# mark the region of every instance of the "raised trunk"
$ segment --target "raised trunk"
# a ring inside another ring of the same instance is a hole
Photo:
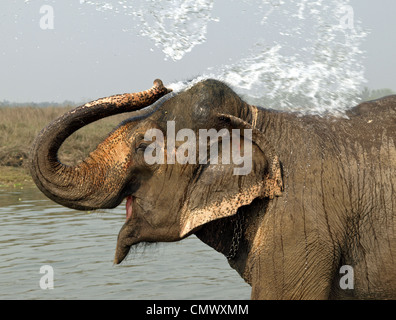
[[[114,186],[109,187],[109,193],[103,196],[104,183],[113,164],[103,156],[106,151],[103,146],[91,153],[89,157],[77,166],[68,166],[61,163],[57,156],[59,148],[66,139],[77,130],[88,124],[108,116],[138,110],[150,105],[163,96],[171,91],[164,87],[161,80],[156,79],[151,89],[137,93],[117,95],[100,99],[86,104],[68,112],[51,123],[41,131],[33,143],[30,155],[29,167],[33,180],[41,191],[52,200],[62,205],[79,210],[88,210],[100,208],[110,208],[119,204],[110,193],[118,191]],[[111,180],[113,184],[117,182],[115,176]],[[98,193],[102,194],[98,198]]]

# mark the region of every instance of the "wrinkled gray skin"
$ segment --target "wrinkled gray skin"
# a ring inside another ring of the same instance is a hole
[[[127,218],[118,236],[115,258],[115,263],[120,263],[129,252],[130,247],[140,242],[178,241],[192,234],[225,255],[229,254],[237,221],[242,222],[242,233],[235,256],[228,262],[252,287],[251,299],[339,299],[343,298],[366,299],[396,298],[396,95],[362,104],[348,111],[346,118],[306,116],[258,108],[248,105],[223,83],[208,79],[161,103],[157,110],[144,118],[133,118],[121,124],[84,162],[84,171],[79,167],[66,169],[57,161],[56,154],[64,139],[93,116],[86,111],[80,116],[82,124],[62,128],[62,138],[53,137],[54,126],[47,128],[33,147],[31,165],[32,176],[41,190],[52,199],[66,206],[83,210],[115,207],[129,196]],[[143,159],[144,149],[153,141],[143,141],[143,135],[150,127],[163,130],[166,139],[166,122],[176,120],[176,132],[183,128],[191,128],[198,134],[198,129],[221,128],[255,128],[259,130],[253,137],[253,168],[251,174],[244,176],[233,175],[234,164],[160,164],[148,165]],[[270,174],[274,151],[279,158],[283,172],[282,194],[262,193]],[[345,290],[340,287],[340,268],[348,264],[354,269],[354,290]],[[68,175],[81,169],[84,178]],[[37,151],[44,141],[48,150]]]

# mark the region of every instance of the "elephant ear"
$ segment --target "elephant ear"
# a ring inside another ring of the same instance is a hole
[[[234,140],[236,135],[232,134],[232,157],[237,149],[245,157],[244,167],[250,161],[250,169],[243,174],[236,174],[241,168],[241,164],[237,165],[233,159],[217,163],[209,163],[198,166],[193,180],[188,189],[186,200],[183,205],[181,217],[181,237],[188,235],[204,224],[214,220],[231,216],[237,213],[238,208],[249,204],[256,198],[267,198],[272,199],[276,196],[282,196],[283,186],[281,168],[281,163],[272,146],[261,132],[239,118],[230,115],[218,114],[217,118],[219,122],[225,123],[230,127],[237,130],[243,138],[236,139],[237,145]],[[218,159],[222,159],[222,143],[218,143]]]

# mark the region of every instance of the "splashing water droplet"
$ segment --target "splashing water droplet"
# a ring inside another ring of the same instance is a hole
[[[368,33],[362,31],[358,21],[354,21],[353,28],[346,28],[341,23],[342,19],[346,13],[345,6],[349,1],[341,0],[320,0],[312,1],[308,0],[268,1],[263,0],[260,8],[264,14],[261,24],[265,27],[265,35],[271,35],[276,34],[276,40],[270,43],[265,39],[259,39],[254,47],[240,60],[229,64],[208,69],[198,80],[210,77],[224,81],[233,87],[236,92],[242,95],[247,102],[274,109],[321,115],[329,113],[343,115],[346,109],[358,104],[361,85],[365,82],[360,45]]]
[[[251,1],[243,0],[243,5],[254,6],[257,16],[261,16],[256,27],[262,29],[262,38],[258,39],[255,46],[249,49],[240,60],[219,66],[214,66],[202,71],[202,76],[195,79],[189,85],[209,77],[225,81],[250,103],[281,110],[299,111],[303,113],[320,114],[330,113],[341,114],[348,108],[359,102],[360,87],[365,82],[360,45],[367,35],[362,29],[359,22],[352,17],[348,17],[349,0],[259,0]],[[148,0],[124,1],[87,1],[83,4],[95,5],[97,10],[115,12],[132,16],[137,23],[140,35],[148,38],[169,58],[176,62],[181,59],[196,46],[206,42],[207,27],[209,22],[220,20],[211,16],[215,0],[170,0],[166,1]],[[184,82],[169,85],[175,90],[181,90],[187,86]]]
[[[129,1],[118,1],[112,4],[107,1],[86,1],[85,4],[95,5],[97,10],[102,11],[106,11],[110,10],[134,17],[139,23],[139,35],[149,38],[165,55],[165,59],[170,58],[175,61],[182,59],[186,53],[190,52],[196,46],[206,42],[207,25],[211,21],[219,21],[211,16],[214,0],[173,0],[169,1],[147,0],[135,0],[131,6]]]

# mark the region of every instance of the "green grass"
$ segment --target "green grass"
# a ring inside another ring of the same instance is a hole
[[[0,107],[0,186],[15,186],[32,183],[26,165],[30,147],[38,133],[53,120],[74,107]],[[82,161],[108,134],[113,128],[123,120],[131,116],[128,114],[122,114],[100,120],[80,129],[67,139],[59,151],[59,157],[62,162],[72,165]]]

